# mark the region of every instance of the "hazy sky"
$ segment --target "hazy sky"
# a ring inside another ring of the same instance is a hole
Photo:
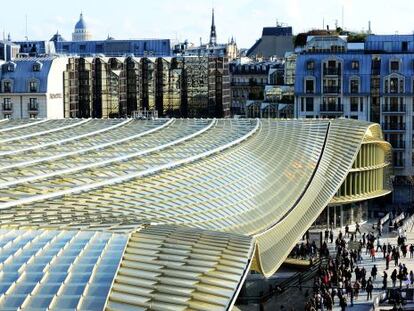
[[[413,15],[414,0],[396,0],[391,2],[386,0],[190,0],[81,0],[21,0],[15,5],[8,5],[8,10],[3,6],[3,13],[0,18],[0,28],[11,35],[13,40],[23,40],[25,36],[25,15],[28,15],[28,39],[49,39],[58,29],[65,39],[69,40],[75,24],[82,10],[94,39],[105,39],[108,34],[116,38],[166,38],[183,40],[188,38],[191,42],[198,43],[201,37],[205,43],[209,37],[211,7],[215,6],[218,42],[225,42],[233,35],[237,40],[239,47],[250,47],[261,34],[262,27],[275,25],[277,21],[292,25],[295,33],[321,26],[323,20],[333,28],[336,19],[342,26],[342,7],[344,12],[344,20],[345,28],[353,30],[367,29],[370,19],[374,33],[413,33],[414,25]]]

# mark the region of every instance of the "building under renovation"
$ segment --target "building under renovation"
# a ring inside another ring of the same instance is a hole
[[[75,57],[69,59],[64,75],[64,117],[93,117],[102,118],[131,116],[138,111],[154,111],[160,116],[195,117],[226,117],[230,115],[230,82],[227,58],[219,57],[185,57],[163,58],[137,58],[133,57],[121,58],[111,58],[101,57],[89,58]]]

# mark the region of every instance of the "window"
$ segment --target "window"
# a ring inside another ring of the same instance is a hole
[[[3,114],[3,118],[6,119],[11,119],[11,114]]]
[[[42,64],[39,62],[35,62],[33,65],[33,71],[35,72],[39,72],[41,69],[42,68]]]
[[[355,60],[353,62],[352,60],[351,66],[352,70],[359,70],[359,61]]]
[[[305,98],[301,97],[301,111],[304,112],[305,110],[304,103],[304,99]],[[414,122],[413,125],[414,127]]]
[[[314,80],[312,79],[307,79],[305,82],[305,92],[308,94],[310,94],[314,93]]]
[[[363,102],[364,104],[363,97],[361,97],[360,100],[360,111],[363,112],[364,108]]]
[[[328,63],[328,68],[336,68],[336,61],[334,60],[329,60]]]
[[[403,167],[404,165],[404,156],[403,152],[395,152],[394,150],[393,157],[393,163],[394,167]]]
[[[392,93],[398,93],[398,78],[390,78],[389,81],[390,81],[389,84],[389,92]]]
[[[37,111],[38,109],[38,105],[37,98],[30,98],[29,101],[28,110],[31,111]]]
[[[11,81],[3,81],[3,92],[6,93],[11,93],[12,91],[12,85]]]
[[[15,71],[16,63],[11,62],[7,64],[7,71],[9,72],[13,72]]]
[[[397,60],[392,60],[390,63],[390,67],[391,71],[399,71],[399,61]]]
[[[407,41],[403,41],[402,43],[401,50],[402,48],[402,52],[407,52],[408,50],[408,43]]]
[[[380,74],[381,64],[381,59],[376,57],[375,59],[374,57],[371,63],[371,73],[374,75],[378,75]]]
[[[315,65],[314,61],[308,61],[307,64],[307,70],[313,70],[315,66]]]
[[[12,109],[12,105],[11,98],[4,98],[3,101],[3,111],[11,111]]]
[[[38,92],[38,82],[33,80],[29,82],[29,92],[36,93],[34,92]]]
[[[307,112],[312,111],[314,111],[314,101],[313,97],[307,97],[306,100],[306,110]]]
[[[29,117],[32,119],[33,119],[37,118],[37,114],[32,114],[34,113],[30,114],[29,113]]]
[[[350,82],[350,93],[359,93],[359,80],[357,79],[351,79]]]
[[[359,102],[358,97],[351,97],[350,100],[350,111],[353,112],[357,112],[359,107]]]

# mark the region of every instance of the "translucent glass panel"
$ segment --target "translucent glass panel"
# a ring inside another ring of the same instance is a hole
[[[0,279],[0,309],[4,310],[21,308],[24,310],[43,309],[51,308],[56,310],[69,309],[102,310],[112,282],[121,258],[127,240],[126,236],[107,233],[72,231],[52,231],[30,230],[26,231],[12,230],[1,230],[0,235],[0,241],[7,242],[0,249],[0,258],[2,258],[2,273]],[[85,299],[95,301],[93,308],[82,308]]]
[[[178,120],[162,130],[153,133],[138,140],[134,140],[74,157],[66,158],[59,160],[55,159],[31,166],[25,166],[20,169],[13,168],[3,172],[0,194],[0,201],[11,201],[64,191],[85,185],[91,186],[95,183],[117,178],[124,178],[131,174],[136,174],[150,170],[155,172],[160,167],[204,153],[229,143],[248,133],[255,127],[256,121],[235,122],[231,120],[221,121],[198,119],[200,120]]]

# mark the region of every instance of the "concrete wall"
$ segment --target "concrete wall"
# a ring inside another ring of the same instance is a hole
[[[47,105],[47,117],[53,119],[64,118],[64,107],[63,96],[64,98],[63,89],[64,82],[63,79],[63,72],[65,71],[68,60],[67,58],[55,58],[49,71],[48,80]]]

